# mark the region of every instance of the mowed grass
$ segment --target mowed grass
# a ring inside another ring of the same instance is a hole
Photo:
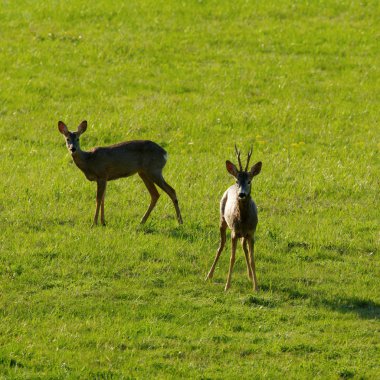
[[[169,2],[147,0],[123,2],[3,1],[0,5],[0,229],[0,379],[126,378],[197,379],[268,378],[379,379],[379,318],[380,314],[379,221],[379,4],[375,1],[256,2],[198,1]],[[90,124],[81,140],[83,149],[130,139],[153,139],[170,153],[164,176],[177,192],[185,224],[178,226],[170,199],[163,194],[145,227],[138,224],[149,203],[149,195],[138,176],[109,183],[106,198],[107,227],[90,228],[95,208],[95,184],[88,182],[72,162],[56,124],[61,119],[73,130],[85,118]],[[226,188],[234,182],[225,169],[225,159],[234,160],[234,142],[245,152],[254,145],[252,162],[263,161],[263,170],[254,182],[252,193],[260,211],[256,245],[256,265],[260,291],[254,294],[246,275],[244,256],[239,246],[230,292],[223,293],[229,263],[230,241],[220,260],[213,281],[203,282],[218,247],[219,200]]]

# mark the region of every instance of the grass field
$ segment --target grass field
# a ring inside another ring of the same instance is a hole
[[[176,379],[181,378],[204,379],[371,379],[380,378],[379,152],[380,80],[379,24],[380,8],[377,1],[162,1],[97,2],[21,1],[0,2],[0,379]],[[60,119],[73,129],[85,118],[90,125],[81,140],[83,150],[131,139],[153,139],[170,152],[164,175],[177,192],[185,224],[178,226],[172,202],[164,194],[146,225],[138,224],[149,203],[149,195],[138,176],[109,183],[105,205],[107,227],[90,228],[95,208],[95,188],[73,163],[56,125]],[[230,250],[229,239],[212,281],[203,282],[218,247],[219,201],[225,189],[234,182],[225,169],[225,159],[234,160],[234,142],[245,152],[254,145],[253,162],[261,160],[264,168],[253,184],[253,196],[260,210],[256,244],[256,265],[260,291],[254,294],[247,278],[243,252],[239,246],[231,290],[224,293]]]

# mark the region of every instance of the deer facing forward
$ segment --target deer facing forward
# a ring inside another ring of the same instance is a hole
[[[160,145],[148,140],[137,140],[129,141],[105,147],[100,147],[94,148],[90,151],[82,151],[79,142],[80,136],[87,130],[87,121],[82,121],[76,132],[70,132],[65,124],[59,120],[58,125],[59,132],[63,134],[66,140],[66,145],[72,156],[73,160],[78,168],[83,172],[88,180],[97,182],[96,209],[94,219],[94,225],[98,224],[99,209],[101,216],[101,223],[105,226],[104,203],[107,181],[130,176],[137,173],[143,181],[151,196],[151,202],[147,210],[141,220],[141,223],[145,223],[156,204],[160,195],[157,190],[156,185],[166,192],[173,202],[179,224],[182,224],[182,219],[175,190],[164,180],[162,172],[167,160],[167,153]]]
[[[239,165],[239,171],[233,163],[227,160],[226,165],[227,170],[236,180],[236,184],[228,188],[223,195],[220,204],[220,230],[221,240],[214,261],[208,274],[206,280],[212,278],[218,260],[226,242],[226,233],[227,225],[231,230],[232,249],[231,253],[229,270],[225,290],[226,291],[230,288],[232,272],[235,261],[236,248],[238,239],[240,238],[245,255],[248,276],[252,281],[254,291],[258,290],[255,268],[254,253],[254,236],[258,221],[257,208],[251,197],[251,182],[254,176],[258,175],[261,171],[262,163],[258,162],[248,171],[248,166],[252,152],[252,148],[249,153],[246,166],[243,171],[239,152],[235,144],[235,149]]]

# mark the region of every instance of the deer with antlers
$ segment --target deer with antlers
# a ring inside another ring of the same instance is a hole
[[[227,170],[236,180],[236,184],[229,187],[224,193],[220,203],[220,244],[215,257],[214,261],[208,274],[206,280],[212,278],[217,263],[226,241],[226,233],[227,225],[231,230],[232,247],[231,252],[230,263],[225,290],[226,291],[230,288],[232,272],[235,261],[236,248],[238,240],[240,238],[245,255],[248,276],[252,281],[254,291],[258,290],[255,268],[254,253],[254,236],[258,222],[258,215],[257,208],[251,197],[251,182],[253,178],[260,173],[262,166],[262,162],[258,162],[248,171],[249,162],[252,154],[252,147],[249,152],[245,169],[243,171],[241,160],[241,153],[235,145],[235,151],[239,165],[239,169],[231,162],[227,160],[226,165]]]

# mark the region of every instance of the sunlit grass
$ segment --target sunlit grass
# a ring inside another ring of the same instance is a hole
[[[353,378],[374,379],[378,374],[379,333],[377,325],[380,312],[379,279],[379,80],[377,31],[379,10],[375,2],[196,2],[157,2],[148,1],[119,4],[102,1],[89,5],[82,2],[2,2],[0,13],[0,143],[0,378],[211,378]],[[149,203],[148,193],[138,176],[109,183],[106,200],[107,228],[90,228],[95,207],[95,188],[74,165],[56,126],[59,119],[73,129],[85,118],[90,124],[80,143],[84,149],[131,139],[153,139],[170,153],[163,175],[177,192],[185,225],[178,226],[171,200],[163,194],[145,227],[138,224]],[[225,159],[234,160],[234,143],[245,152],[253,145],[253,160],[261,160],[264,168],[253,184],[253,196],[260,210],[256,244],[256,263],[260,292],[253,294],[247,277],[243,253],[239,248],[230,292],[223,293],[228,268],[230,240],[210,283],[203,282],[218,246],[219,199],[232,181],[225,169]]]

